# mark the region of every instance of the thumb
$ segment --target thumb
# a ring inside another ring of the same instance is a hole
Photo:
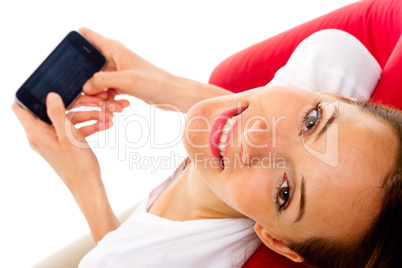
[[[47,111],[49,118],[53,124],[59,141],[63,142],[64,141],[69,141],[73,145],[80,148],[89,148],[89,146],[86,142],[84,137],[82,135],[79,130],[74,127],[74,126],[66,116],[66,112],[64,104],[61,97],[57,93],[52,92],[47,95],[46,105],[47,103]]]
[[[65,112],[66,112],[64,104],[61,98],[57,93],[51,92],[47,95],[46,103],[47,109],[47,113],[49,117],[55,128],[58,137],[63,137],[60,135],[64,135],[65,117],[66,119]]]
[[[107,89],[112,88],[116,89],[120,91],[120,93],[127,94],[129,90],[135,82],[133,71],[124,70],[124,71],[100,72],[97,73],[90,79],[84,84],[83,89],[84,92],[89,95],[94,95],[102,92]]]

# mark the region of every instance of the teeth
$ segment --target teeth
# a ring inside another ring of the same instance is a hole
[[[223,132],[220,138],[220,143],[225,143],[226,142],[227,134]]]
[[[225,126],[223,128],[223,132],[224,134],[229,132],[229,131],[231,127],[230,125],[225,124]]]
[[[224,126],[222,130],[222,134],[220,138],[220,142],[218,146],[218,147],[220,150],[220,155],[223,156],[224,154],[225,145],[227,137],[227,135],[231,128],[234,124],[236,121],[238,117],[238,115],[235,115],[228,119]]]
[[[233,126],[233,125],[235,122],[236,121],[231,118],[229,118],[226,123],[227,124],[231,126]]]

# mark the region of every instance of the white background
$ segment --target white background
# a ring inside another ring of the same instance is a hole
[[[23,130],[11,109],[15,91],[65,35],[71,30],[86,26],[107,36],[118,40],[154,64],[176,74],[206,83],[213,68],[226,57],[248,46],[356,0],[249,0],[245,1],[225,0],[184,1],[179,0],[85,1],[72,0],[66,1],[14,1],[1,1],[0,8],[0,49],[1,57],[0,72],[2,96],[0,103],[2,119],[0,137],[1,154],[0,169],[0,267],[29,267],[88,231],[86,223],[68,190],[50,167],[29,146]],[[144,198],[147,192],[169,175],[186,153],[178,140],[183,122],[183,115],[167,112],[156,111],[140,101],[130,98],[131,106],[122,114],[126,116],[135,115],[149,122],[149,127],[141,129],[138,123],[123,120],[109,131],[94,135],[88,139],[93,146],[102,168],[102,175],[113,209],[117,213]],[[135,152],[142,157],[142,167],[135,168],[130,160]],[[149,164],[151,160],[165,161],[163,167]],[[141,143],[145,144],[137,149],[124,147]],[[156,148],[155,144],[165,144],[167,148]],[[175,161],[167,162],[173,156]]]

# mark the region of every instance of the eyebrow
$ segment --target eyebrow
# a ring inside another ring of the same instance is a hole
[[[302,219],[305,212],[306,201],[305,188],[305,181],[304,176],[302,176],[301,181],[301,185],[300,189],[301,195],[300,193],[299,208],[298,215],[294,222],[294,223],[298,222]],[[315,140],[319,139],[319,137],[323,135],[336,119],[338,117],[339,109],[338,107],[335,107],[335,110],[322,128],[317,134],[315,138]]]
[[[301,220],[304,214],[305,210],[306,197],[305,196],[305,181],[303,176],[302,175],[301,182],[301,187],[300,192],[301,190],[299,205],[299,209],[298,216],[294,222],[295,223]]]
[[[314,140],[316,141],[317,140],[323,135],[336,119],[338,116],[339,108],[337,107],[335,107],[335,109],[331,116],[330,117],[319,132],[317,134]]]

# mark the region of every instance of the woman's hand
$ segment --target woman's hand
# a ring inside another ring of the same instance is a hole
[[[82,94],[69,106],[68,110],[67,117],[73,125],[90,121],[95,120],[96,122],[90,125],[83,126],[78,129],[85,138],[99,131],[106,130],[113,126],[113,113],[118,113],[122,112],[122,110],[130,105],[129,101],[124,99],[120,100],[115,100],[116,92],[111,89],[110,90],[101,92],[101,93],[91,96],[86,94]],[[80,107],[97,107],[99,110],[93,110],[77,111],[75,110]]]
[[[34,117],[31,113],[14,102],[12,107],[19,120],[23,126],[29,141],[31,147],[43,157],[57,173],[73,195],[81,210],[86,218],[92,233],[95,242],[98,242],[104,235],[118,227],[119,223],[110,206],[101,178],[98,160],[89,146],[86,142],[83,134],[78,129],[77,130],[66,116],[64,105],[60,96],[55,93],[49,93],[46,102],[48,115],[53,125],[53,127]],[[81,104],[78,99],[76,105]],[[86,101],[92,102],[93,98]],[[83,98],[80,102],[84,103]]]
[[[48,115],[53,124],[52,127],[39,119],[35,118],[31,113],[14,102],[12,107],[19,120],[23,126],[29,141],[31,147],[43,157],[57,173],[75,197],[88,193],[102,186],[98,161],[93,152],[86,142],[81,132],[75,128],[71,122],[66,118],[64,105],[59,95],[55,93],[49,93],[46,102]]]
[[[119,94],[127,94],[138,98],[149,104],[167,104],[172,105],[170,109],[167,105],[160,107],[166,110],[171,110],[180,111],[186,113],[191,106],[202,100],[223,95],[230,94],[230,92],[221,88],[211,85],[203,84],[198,82],[173,75],[153,65],[130,50],[121,43],[104,37],[86,28],[81,28],[80,32],[105,55],[107,62],[103,72],[96,73],[84,86],[84,92],[89,95],[98,94],[112,87]]]
[[[153,65],[130,50],[121,43],[117,41],[107,38],[86,28],[83,28],[79,30],[88,40],[100,50],[107,60],[106,66],[103,68],[103,72],[97,72],[84,86],[84,92],[91,95],[99,93],[109,88],[114,88],[117,94],[127,94],[141,99],[151,104],[163,102],[163,96],[158,96],[154,94],[156,93],[164,95],[160,87],[162,87],[161,83],[168,80],[173,76],[167,72]]]

